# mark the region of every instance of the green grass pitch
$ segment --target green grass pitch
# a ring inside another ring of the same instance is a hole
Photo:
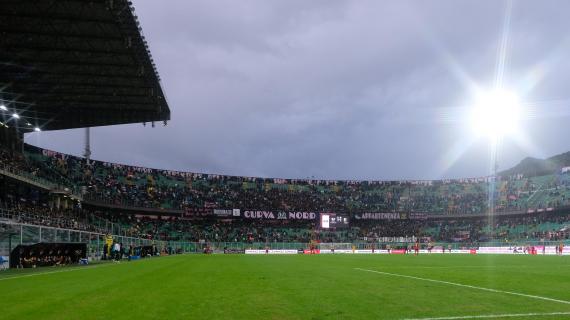
[[[0,272],[0,319],[271,319],[477,319],[470,316],[500,315],[508,319],[570,319],[570,257],[544,256],[442,255],[400,256],[394,255],[184,255],[129,262],[113,263],[71,268],[46,268],[31,270],[13,270]],[[497,316],[484,319],[503,319]]]

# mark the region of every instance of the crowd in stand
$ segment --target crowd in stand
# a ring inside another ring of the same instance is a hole
[[[488,211],[488,196],[489,178],[429,181],[340,181],[318,180],[269,179],[216,175],[160,170],[94,161],[87,163],[85,159],[27,146],[27,161],[35,164],[44,171],[51,171],[53,176],[61,176],[73,182],[73,188],[82,187],[87,199],[123,206],[171,209],[180,211],[197,208],[235,208],[255,210],[264,210],[350,212],[420,212],[432,214],[480,214]],[[502,178],[497,184],[495,211],[513,211],[566,205],[570,204],[570,180],[551,175],[541,180],[516,176]]]
[[[39,178],[50,183],[63,186],[73,186],[73,181],[53,170],[53,167],[49,166],[45,166],[40,163],[31,161],[22,154],[17,152],[11,152],[0,148],[0,169],[7,170],[25,177]]]
[[[429,225],[429,223],[423,220],[389,220],[378,222],[362,221],[362,220],[352,224],[360,229],[359,235],[362,240],[369,241],[374,241],[379,238],[388,237],[409,237],[422,235],[421,228]]]
[[[57,209],[45,202],[33,200],[27,198],[15,197],[10,194],[4,194],[0,199],[0,218],[8,219],[13,222],[25,224],[55,228],[76,230],[103,233],[110,231],[110,221],[104,219],[99,216],[99,212],[90,210],[84,210],[78,207],[68,208],[67,209],[61,208]]]

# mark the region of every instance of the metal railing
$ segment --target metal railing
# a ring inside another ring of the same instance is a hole
[[[0,174],[6,175],[21,180],[29,180],[25,182],[29,182],[47,190],[54,191],[63,191],[81,200],[82,196],[80,190],[77,186],[69,186],[52,182],[51,181],[28,172],[14,168],[6,164],[1,163],[0,166]]]
[[[62,216],[51,216],[47,214],[39,214],[27,212],[24,210],[10,209],[0,208],[0,218],[7,220],[13,223],[21,223],[30,225],[34,225],[46,227],[63,228],[77,231],[88,232],[93,232],[105,234],[111,234],[126,237],[135,237],[138,236],[129,230],[125,229],[118,224],[87,213],[83,219],[79,216],[68,217]]]

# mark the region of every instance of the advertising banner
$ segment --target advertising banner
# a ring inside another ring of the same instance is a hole
[[[245,250],[243,249],[224,249],[224,254],[244,254],[245,252]]]
[[[335,250],[329,249],[321,249],[320,252],[322,254],[349,254],[353,253],[353,251],[348,249],[333,249]]]
[[[397,220],[404,219],[401,213],[397,213],[391,212],[393,213],[368,213],[356,214],[355,213],[354,218],[358,220]]]
[[[429,251],[425,249],[419,251],[420,254],[438,255],[445,254],[462,254],[466,255],[481,254],[523,254],[542,255],[544,251],[545,255],[555,255],[555,247],[545,247],[543,252],[541,246],[537,246],[534,251],[523,251],[523,248],[517,247],[481,247],[478,249],[453,249],[449,251],[446,249],[443,253],[441,249]],[[401,254],[406,254],[405,249],[394,249],[390,250],[380,249],[357,249],[353,250],[347,249],[318,249],[312,250],[308,249],[288,250],[289,249],[275,250],[264,249],[260,250],[245,250],[245,254]],[[566,255],[570,255],[570,253],[565,250],[563,254]],[[414,255],[413,251],[407,254]]]
[[[231,209],[213,209],[213,214],[217,216],[232,216],[233,214],[233,210]]]
[[[245,250],[245,254],[298,254],[298,251],[296,250],[285,250],[287,249],[279,250],[272,250],[274,249],[268,250],[255,250],[247,249],[249,250]]]
[[[365,213],[355,214],[354,218],[358,220],[424,220],[429,216],[425,213],[420,213],[416,212],[412,213],[387,212],[378,212],[374,213],[369,212]]]
[[[508,254],[519,253],[517,252],[523,253],[523,249],[521,246],[520,248],[514,247],[480,247],[478,251],[478,253],[485,254]]]

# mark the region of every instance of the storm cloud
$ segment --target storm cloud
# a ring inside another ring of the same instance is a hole
[[[199,172],[268,177],[350,179],[432,179],[488,175],[489,171],[488,143],[483,139],[473,139],[466,117],[466,107],[473,98],[472,86],[491,87],[495,80],[499,48],[504,30],[507,1],[290,1],[241,1],[135,0],[134,4],[159,72],[173,115],[167,127],[136,124],[92,129],[93,158],[150,167]],[[567,89],[570,78],[569,2],[565,1],[513,2],[509,26],[504,85],[518,92],[524,102],[526,112],[521,128],[522,138],[504,140],[499,149],[500,168],[508,168],[527,156],[544,157],[570,150],[570,94]],[[82,152],[83,129],[29,134],[27,142],[74,155]]]

